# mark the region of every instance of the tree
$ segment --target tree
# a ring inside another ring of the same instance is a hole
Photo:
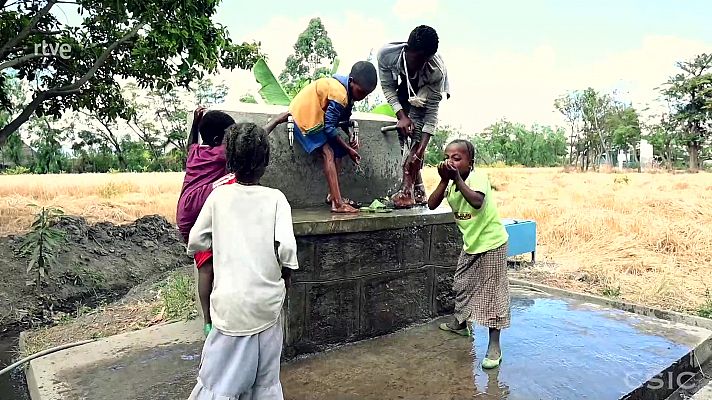
[[[563,164],[566,153],[566,138],[564,129],[554,130],[547,126],[541,126],[535,125],[528,128],[522,124],[503,120],[490,125],[480,134],[474,137],[472,141],[476,149],[476,158],[478,163],[491,164],[500,162],[509,165],[521,165],[529,167],[554,166]]]
[[[208,107],[218,104],[223,103],[228,93],[228,87],[223,83],[215,84],[209,79],[205,79],[198,82],[198,86],[194,91],[195,96],[198,104]]]
[[[35,149],[36,155],[33,171],[42,174],[49,173],[58,173],[64,171],[67,165],[67,158],[62,151],[62,141],[66,139],[62,129],[57,129],[51,125],[57,121],[53,121],[48,117],[42,117],[31,120],[30,127],[32,134],[36,136],[36,139],[32,141],[32,145]]]
[[[453,134],[453,129],[448,126],[443,127],[438,127],[431,137],[426,150],[424,161],[426,165],[434,166],[444,160],[444,149],[448,139]]]
[[[12,135],[8,140],[2,150],[2,154],[4,159],[12,162],[16,166],[20,166],[24,160],[24,144],[20,136],[21,135]]]
[[[112,149],[115,153],[118,161],[121,168],[126,168],[126,161],[121,143],[120,129],[119,124],[120,120],[112,120],[107,116],[100,114],[91,114],[88,112],[83,110],[79,110],[80,114],[88,118],[89,124],[93,130],[93,132],[105,141]],[[127,106],[127,111],[133,112],[133,110]]]
[[[90,130],[81,130],[76,134],[75,141],[71,147],[74,153],[75,160],[74,161],[73,171],[78,173],[91,172],[103,173],[113,169],[119,169],[119,164],[116,155],[101,137]]]
[[[570,147],[569,154],[569,164],[574,165],[574,151],[576,144],[576,140],[579,135],[579,125],[582,117],[581,110],[581,98],[578,92],[571,92],[556,99],[554,105],[559,112],[563,114],[571,129],[570,139],[569,143]],[[575,161],[578,162],[578,153]]]
[[[294,53],[288,57],[285,64],[285,68],[280,75],[279,78],[287,93],[297,93],[300,89],[311,81],[330,74],[331,67],[337,56],[332,43],[325,28],[322,23],[320,18],[314,18],[309,21],[307,29],[300,34],[294,46]]]
[[[712,131],[712,54],[700,54],[690,61],[676,63],[682,72],[670,78],[666,83],[662,93],[672,100],[674,112],[671,117],[684,128],[682,140],[687,148],[689,156],[689,168],[694,171],[698,169],[700,165],[699,159],[700,153],[711,137]]]
[[[606,120],[607,128],[612,133],[612,145],[615,150],[624,151],[633,155],[633,163],[638,163],[637,154],[637,148],[641,139],[641,128],[638,113],[631,105],[616,103],[613,108],[610,115]]]
[[[144,1],[116,0],[37,1],[33,0],[17,0],[12,2],[0,1],[0,104],[1,110],[10,111],[15,107],[3,85],[11,69],[16,71],[19,79],[31,84],[32,98],[8,124],[0,129],[0,145],[33,115],[59,117],[68,109],[87,109],[109,123],[119,117],[126,117],[127,110],[121,95],[120,78],[134,78],[141,88],[169,90],[176,86],[186,87],[189,83],[215,71],[220,67],[229,69],[240,68],[249,69],[260,56],[258,43],[235,45],[224,28],[211,20],[216,11],[219,0],[148,0]],[[59,4],[75,4],[81,20],[80,25],[63,23],[58,17]]]
[[[380,91],[375,91],[375,90],[367,96],[364,100],[358,103],[354,107],[355,111],[364,112],[372,112],[378,105],[388,104],[383,96]],[[374,53],[372,48],[366,61],[373,63],[374,57]]]

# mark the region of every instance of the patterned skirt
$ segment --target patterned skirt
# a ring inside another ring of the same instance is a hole
[[[455,297],[455,315],[459,322],[472,321],[489,328],[502,329],[509,327],[511,318],[509,284],[507,272],[507,242],[497,248],[480,254],[468,254],[463,251],[460,255],[455,273],[453,285]]]

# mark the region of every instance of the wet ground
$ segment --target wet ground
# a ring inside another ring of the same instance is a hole
[[[372,399],[502,399],[518,400],[531,399],[618,399],[685,354],[700,340],[699,336],[646,318],[633,316],[620,311],[607,310],[562,299],[536,296],[517,296],[513,301],[513,327],[502,334],[504,361],[498,370],[486,371],[479,367],[487,345],[487,331],[481,328],[475,331],[474,364],[470,354],[473,348],[470,340],[439,331],[435,323],[413,328],[405,332],[361,343],[286,365],[283,380],[286,397],[293,400]]]
[[[487,333],[483,328],[475,330],[474,365],[472,340],[440,331],[437,327],[438,321],[408,329],[391,335],[354,344],[285,364],[282,371],[285,398],[290,400],[389,399],[514,399],[617,399],[626,394],[671,364],[708,336],[710,332],[571,300],[530,292],[513,293],[513,326],[501,334],[505,360],[498,370],[484,372],[478,365],[486,349]],[[191,343],[179,343],[140,350],[129,349],[120,356],[73,368],[63,364],[54,375],[42,378],[49,384],[62,383],[63,396],[47,398],[132,399],[167,399],[186,398],[194,384],[201,343],[193,339]],[[65,354],[65,359],[70,360],[75,356]]]

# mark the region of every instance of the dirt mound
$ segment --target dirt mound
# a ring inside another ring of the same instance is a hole
[[[26,285],[28,259],[19,255],[18,251],[25,236],[10,236],[0,239],[0,259],[5,262],[0,280],[0,330],[39,324],[49,320],[53,311],[71,312],[82,306],[93,306],[104,301],[110,301],[126,294],[131,288],[166,272],[191,265],[191,260],[185,255],[185,247],[174,226],[161,216],[145,216],[127,225],[115,225],[111,223],[98,223],[90,226],[82,217],[67,216],[57,226],[66,232],[66,244],[57,255],[58,266],[49,271],[48,277],[37,294],[35,287]]]

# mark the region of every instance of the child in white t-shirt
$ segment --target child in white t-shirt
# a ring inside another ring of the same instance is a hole
[[[298,268],[296,242],[292,227],[291,208],[282,191],[258,185],[267,165],[270,152],[267,132],[252,123],[240,123],[227,128],[226,145],[227,170],[235,175],[236,183],[215,188],[207,199],[189,235],[188,254],[212,248],[214,264],[213,290],[210,296],[210,309],[212,328],[204,344],[198,381],[190,397],[196,400],[221,398],[248,399],[283,399],[279,375],[283,336],[282,332],[281,313],[291,270]]]

